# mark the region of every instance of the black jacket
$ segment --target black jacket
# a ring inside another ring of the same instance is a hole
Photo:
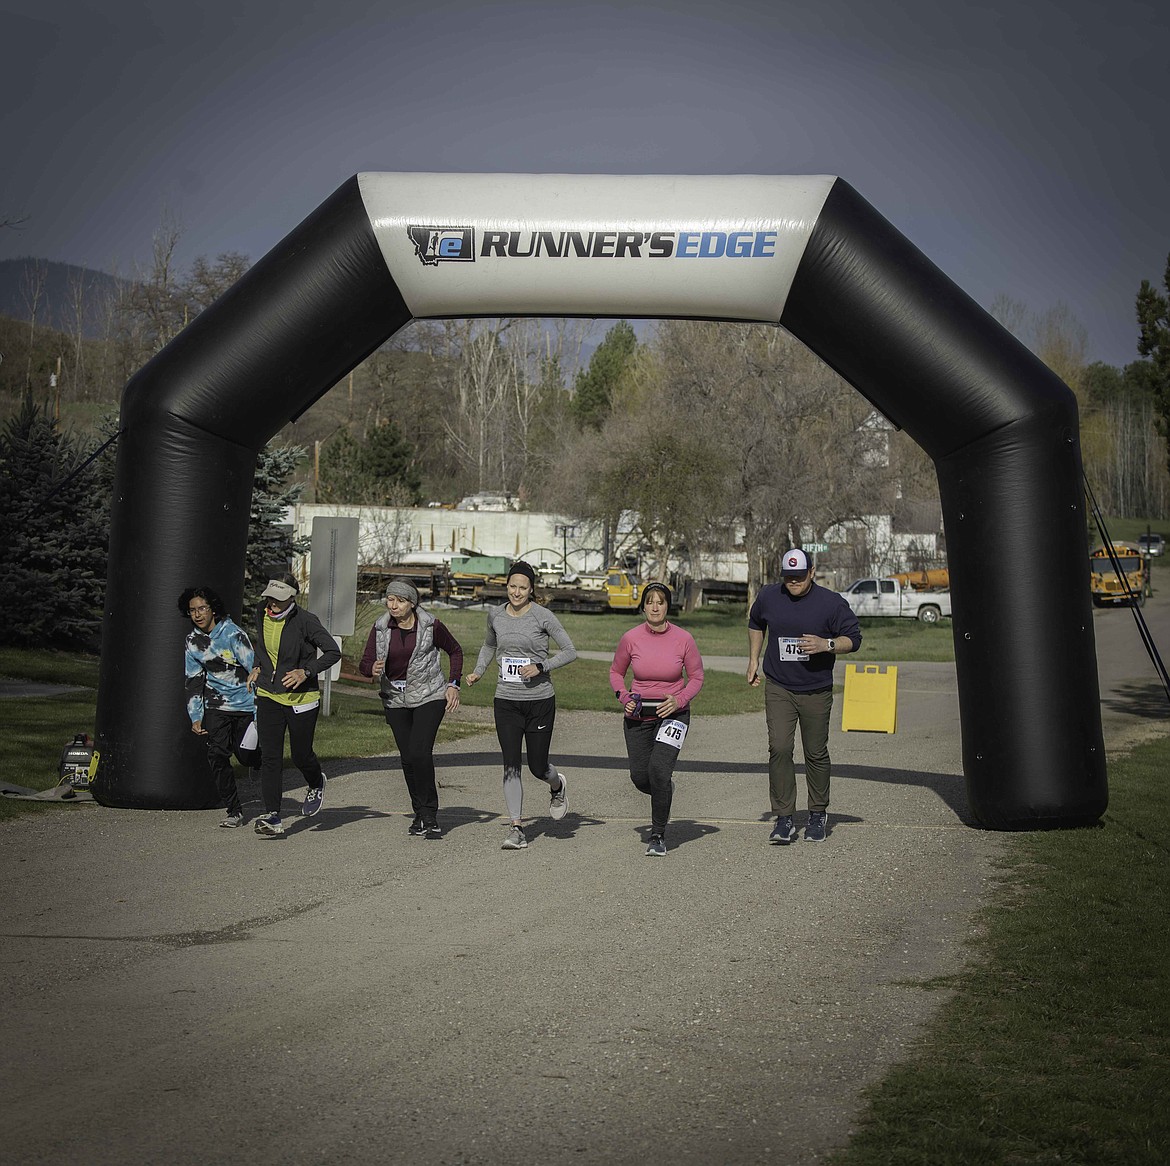
[[[264,639],[265,606],[261,603],[256,610],[256,630],[255,663],[261,669],[257,684],[259,690],[276,693],[317,691],[319,687],[316,675],[331,668],[342,658],[334,639],[325,629],[316,615],[296,605],[284,620],[277,661],[271,661]],[[286,689],[280,679],[290,670],[304,668],[308,676],[303,684],[293,689]]]

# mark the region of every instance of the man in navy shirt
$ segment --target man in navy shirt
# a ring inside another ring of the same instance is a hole
[[[761,683],[760,659],[767,633],[762,672],[765,679],[765,705],[769,742],[769,779],[771,807],[777,817],[768,841],[785,846],[798,838],[793,821],[797,793],[793,756],[796,727],[799,723],[805,765],[808,802],[807,841],[824,841],[826,834],[830,778],[828,736],[832,699],[832,678],[835,656],[856,651],[862,642],[858,620],[841,595],[817,585],[805,551],[792,548],[782,558],[781,583],[763,586],[751,608],[748,621],[749,657],[746,680],[754,687]]]

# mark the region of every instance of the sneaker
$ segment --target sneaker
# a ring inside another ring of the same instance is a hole
[[[440,839],[444,836],[442,830],[437,822],[433,822],[426,825],[423,831],[423,836],[428,839]]]
[[[254,825],[255,832],[260,835],[281,837],[285,836],[285,829],[278,813],[269,813],[257,818]]]
[[[241,811],[237,813],[229,814],[224,820],[219,823],[220,828],[233,829],[238,828],[242,826],[244,822],[244,817]]]
[[[558,772],[558,777],[561,783],[560,789],[551,793],[550,808],[550,816],[556,820],[563,819],[567,812],[567,784],[565,776]]]
[[[778,816],[775,824],[769,836],[770,844],[787,845],[797,840],[797,832],[791,816]]]
[[[415,836],[422,836],[425,832],[425,828],[422,821],[421,816],[416,814],[408,828],[408,835]]]
[[[809,811],[805,832],[805,840],[817,842],[826,840],[827,812],[823,811]]]
[[[513,825],[502,845],[502,849],[517,850],[527,848],[529,844],[527,839],[521,827],[517,825]]]
[[[313,817],[321,810],[326,779],[322,773],[322,786],[318,788],[310,788],[307,793],[303,802],[301,810],[302,815],[306,817]]]
[[[645,856],[666,856],[666,851],[665,841],[663,834],[652,834],[645,852]]]

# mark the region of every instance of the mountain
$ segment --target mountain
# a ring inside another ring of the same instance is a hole
[[[38,325],[73,334],[77,331],[79,299],[82,335],[93,340],[104,335],[108,304],[113,301],[128,282],[104,272],[80,266],[27,257],[0,260],[0,316],[26,322],[30,319],[30,301],[37,298],[36,319]]]

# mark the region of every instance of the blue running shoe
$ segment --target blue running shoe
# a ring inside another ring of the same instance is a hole
[[[318,788],[310,788],[307,793],[303,802],[301,812],[304,817],[313,817],[321,810],[326,779],[322,773],[322,786]]]
[[[827,811],[809,811],[808,819],[805,831],[805,840],[818,842],[826,840],[827,822]]]
[[[797,837],[797,832],[791,816],[778,816],[775,824],[769,836],[769,843],[776,845],[787,845],[795,841]]]
[[[653,834],[650,838],[645,854],[646,856],[657,857],[665,856],[667,851],[663,834]]]

